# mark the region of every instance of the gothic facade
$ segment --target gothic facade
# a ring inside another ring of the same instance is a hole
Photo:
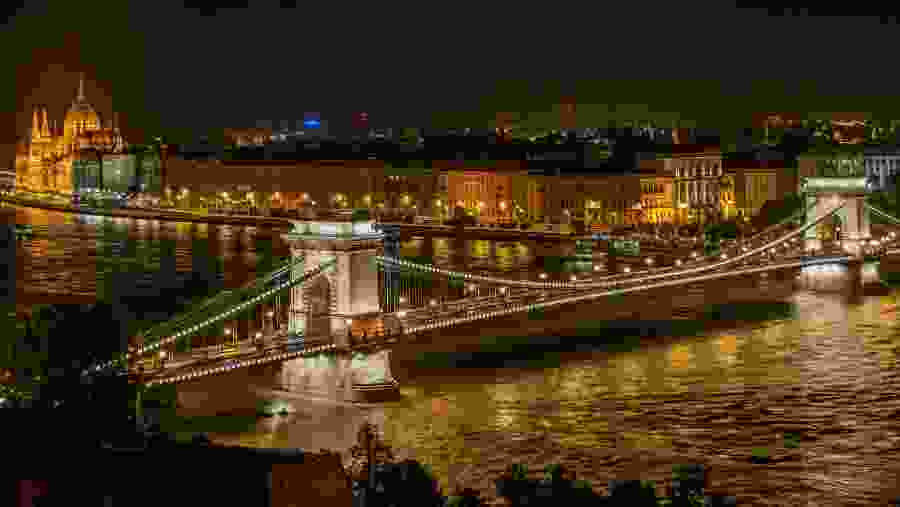
[[[128,148],[117,126],[110,122],[104,129],[100,116],[86,99],[84,92],[84,80],[82,75],[76,98],[66,112],[61,128],[49,119],[47,106],[37,106],[33,109],[32,124],[29,135],[17,145],[16,162],[16,182],[19,189],[43,192],[70,194],[76,189],[76,176],[73,170],[80,160],[98,160],[102,153],[122,153]]]

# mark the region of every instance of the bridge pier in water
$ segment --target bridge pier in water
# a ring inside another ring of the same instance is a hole
[[[845,263],[837,264],[815,265],[802,268],[798,280],[798,288],[817,292],[838,293],[853,297],[859,294],[866,280],[863,271],[864,263],[861,258],[855,258]]]

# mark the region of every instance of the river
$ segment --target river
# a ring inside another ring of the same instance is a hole
[[[401,454],[432,465],[445,490],[458,482],[493,496],[492,480],[510,463],[519,462],[537,469],[550,462],[564,463],[601,490],[610,479],[642,478],[665,484],[674,463],[702,463],[708,466],[710,493],[736,495],[740,505],[887,505],[900,495],[900,386],[897,359],[900,342],[895,290],[874,287],[854,296],[799,289],[787,305],[778,305],[770,318],[699,322],[696,332],[667,334],[665,325],[627,341],[609,333],[602,341],[585,333],[560,340],[533,337],[541,345],[525,350],[520,342],[459,351],[451,344],[406,347],[392,351],[391,370],[402,386],[403,400],[372,409],[290,399],[293,413],[259,421],[253,429],[240,434],[212,435],[218,441],[256,446],[348,449],[361,422],[373,421],[383,429],[385,440]],[[124,286],[110,281],[124,276],[137,281],[159,269],[185,273],[216,258],[225,266],[224,285],[233,287],[251,277],[267,259],[289,254],[277,232],[264,229],[90,217],[18,208],[15,220],[37,226],[36,238],[22,243],[17,254],[17,286],[21,291],[72,292],[87,296]],[[542,263],[532,247],[522,244],[436,240],[431,249],[438,264],[478,266],[515,275]],[[403,255],[432,255],[419,239],[403,244]],[[766,451],[770,464],[751,464],[750,455]],[[786,433],[798,436],[797,446],[786,446]]]

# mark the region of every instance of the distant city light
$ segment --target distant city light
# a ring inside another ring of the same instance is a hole
[[[317,128],[321,125],[320,124],[319,120],[311,119],[303,121],[303,124],[305,128]]]

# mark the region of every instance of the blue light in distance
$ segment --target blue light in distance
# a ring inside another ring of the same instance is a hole
[[[305,128],[317,128],[321,125],[320,124],[319,120],[313,119],[308,119],[303,122]]]

